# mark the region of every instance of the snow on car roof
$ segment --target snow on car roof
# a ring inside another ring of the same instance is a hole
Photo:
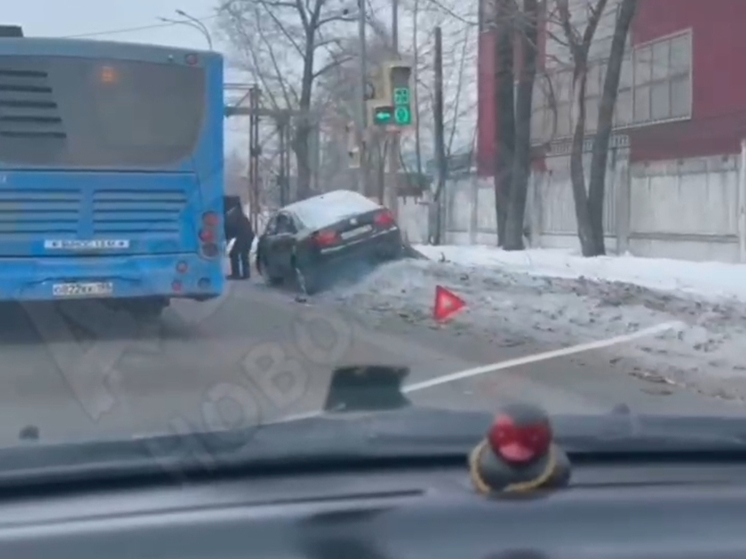
[[[337,190],[290,204],[283,208],[296,214],[304,225],[312,229],[323,228],[347,217],[379,209],[381,206],[357,192],[345,190]]]

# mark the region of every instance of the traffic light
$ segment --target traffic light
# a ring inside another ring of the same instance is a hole
[[[412,99],[410,83],[412,72],[411,66],[401,61],[388,63],[384,69],[383,76],[384,80],[383,89],[387,103],[393,110],[393,120],[392,124],[398,127],[410,127],[413,123]]]
[[[394,109],[387,100],[370,100],[367,102],[368,116],[368,123],[377,127],[388,127],[394,125]]]
[[[367,100],[367,123],[374,128],[398,129],[413,126],[414,114],[410,83],[412,72],[411,66],[401,61],[394,61],[382,65],[375,70],[371,84],[375,93],[375,97]]]

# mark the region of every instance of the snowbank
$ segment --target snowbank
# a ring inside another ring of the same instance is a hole
[[[520,344],[535,341],[558,347],[610,338],[674,320],[684,328],[615,347],[607,352],[611,364],[629,374],[648,375],[663,382],[689,386],[708,395],[746,400],[746,271],[744,266],[621,257],[611,257],[586,260],[563,251],[534,250],[523,253],[508,253],[485,247],[415,247],[432,260],[406,260],[384,265],[353,284],[341,285],[325,296],[351,307],[397,314],[408,322],[433,325],[431,314],[437,284],[452,290],[467,302],[467,309],[447,328],[490,339],[499,344]],[[731,297],[727,301],[708,296]]]
[[[628,283],[651,289],[698,295],[709,298],[734,298],[746,302],[746,265],[711,262],[695,262],[665,259],[643,258],[628,255],[584,258],[568,250],[541,249],[507,252],[490,246],[438,246],[416,245],[416,249],[432,260],[444,260],[470,268],[499,268],[505,271],[521,273],[538,276]]]

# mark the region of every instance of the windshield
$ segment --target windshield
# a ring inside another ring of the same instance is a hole
[[[257,18],[255,1],[194,0],[154,3],[141,0],[104,2],[40,0],[8,3],[3,18],[22,26],[23,38],[0,37],[0,356],[0,446],[56,444],[236,430],[323,413],[335,368],[351,365],[397,365],[410,369],[401,384],[412,405],[494,414],[507,402],[530,401],[554,416],[607,414],[620,406],[636,415],[746,417],[746,91],[724,60],[738,60],[743,36],[738,14],[714,11],[705,1],[682,1],[675,11],[654,0],[511,2],[521,17],[503,13],[504,1],[400,0],[397,57],[389,49],[391,3],[374,0],[361,15],[356,2],[262,3],[267,17]],[[358,16],[370,21],[364,65],[359,59]],[[318,29],[298,24],[305,9],[318,14]],[[314,45],[312,59],[299,54],[298,45]],[[746,2],[732,2],[730,8],[746,17]],[[365,96],[358,86],[368,75]]]
[[[172,64],[122,60],[99,57],[93,59],[58,56],[29,56],[19,53],[0,57],[0,106],[3,112],[0,118],[0,164],[10,167],[38,166],[56,168],[83,168],[100,167],[138,169],[159,165],[171,165],[192,154],[203,123],[205,99],[205,69]]]

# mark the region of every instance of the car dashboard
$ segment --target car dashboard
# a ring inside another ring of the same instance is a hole
[[[625,462],[582,460],[574,465],[571,484],[566,488],[507,497],[485,497],[474,490],[464,459],[450,458],[415,462],[380,461],[354,467],[206,476],[193,480],[136,480],[114,484],[62,484],[52,490],[6,490],[0,510],[0,557],[35,558],[61,557],[123,559],[221,559],[255,557],[283,559],[523,559],[746,558],[746,461],[662,460]]]

